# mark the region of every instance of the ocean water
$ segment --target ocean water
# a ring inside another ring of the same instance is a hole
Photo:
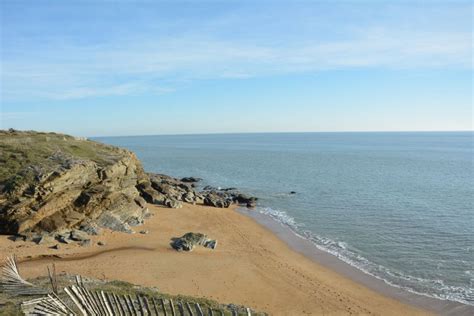
[[[313,242],[316,247],[323,249],[365,272],[406,290],[448,300],[474,305],[474,132],[409,132],[403,133],[285,133],[118,137],[96,138],[96,140],[130,149],[138,155],[147,171],[168,174],[177,177],[196,176],[204,179],[203,185],[237,188],[260,198],[256,211],[267,215]]]

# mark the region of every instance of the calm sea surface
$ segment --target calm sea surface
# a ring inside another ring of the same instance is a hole
[[[235,187],[261,198],[257,210],[290,227],[294,232],[311,240],[316,246],[337,256],[342,260],[393,285],[415,292],[474,305],[474,132],[430,132],[426,133],[303,133],[114,137],[101,137],[94,140],[127,148],[135,152],[142,161],[147,171],[169,174],[176,177],[195,176],[205,179],[204,184],[223,187]]]

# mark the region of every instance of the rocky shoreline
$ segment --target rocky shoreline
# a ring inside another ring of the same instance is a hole
[[[256,206],[257,198],[243,194],[234,188],[221,189],[208,186],[198,190],[199,178],[189,177],[178,179],[162,174],[146,173],[135,154],[127,150],[83,139],[61,134],[10,130],[0,132],[0,159],[4,164],[0,170],[0,234],[13,235],[12,239],[42,243],[56,240],[62,243],[78,243],[85,246],[91,242],[87,236],[100,234],[102,228],[128,233],[134,233],[133,227],[143,224],[145,220],[151,216],[146,204],[153,204],[173,208],[181,208],[184,203],[205,205],[220,208],[227,208],[233,204],[240,204],[250,208]]]

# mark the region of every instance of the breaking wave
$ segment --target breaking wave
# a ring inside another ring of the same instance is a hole
[[[385,283],[412,293],[443,300],[448,300],[474,306],[474,287],[451,286],[438,279],[426,279],[407,275],[399,271],[393,270],[372,262],[349,248],[351,247],[344,241],[337,241],[318,235],[311,231],[304,229],[304,225],[297,222],[285,212],[267,207],[257,207],[256,211],[271,218],[284,226],[288,227],[298,237],[311,241],[317,248],[337,257],[337,258],[367,274],[385,282]],[[464,272],[471,277],[471,285],[474,285],[474,273],[469,270]]]

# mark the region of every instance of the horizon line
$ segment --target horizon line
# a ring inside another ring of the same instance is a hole
[[[319,133],[323,134],[338,133],[439,133],[474,132],[474,128],[470,130],[395,130],[391,131],[383,130],[372,130],[360,131],[356,130],[338,131],[293,131],[271,132],[220,132],[198,133],[175,133],[153,134],[120,135],[114,135],[84,136],[87,138],[102,138],[125,137],[141,137],[164,136],[195,136],[218,135],[224,135],[255,134],[312,134]]]

